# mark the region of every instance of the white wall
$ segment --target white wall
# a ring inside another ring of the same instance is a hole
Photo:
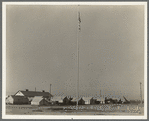
[[[6,99],[6,103],[13,104],[14,100],[11,96]]]
[[[39,105],[39,102],[32,101],[31,104],[32,105]]]
[[[24,96],[24,95],[20,90],[19,92],[14,95],[18,96]]]
[[[85,104],[90,104],[90,100],[85,100]]]

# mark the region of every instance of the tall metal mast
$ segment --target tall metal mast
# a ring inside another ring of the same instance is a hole
[[[81,23],[80,13],[79,6],[78,4],[78,12],[77,10],[78,14],[77,17],[78,15],[78,24],[77,37],[77,48],[78,54],[77,52],[78,56],[77,55],[78,59],[78,73],[77,86],[77,99],[78,97],[77,101],[77,105],[78,107],[79,97],[79,37],[81,29],[80,23]]]

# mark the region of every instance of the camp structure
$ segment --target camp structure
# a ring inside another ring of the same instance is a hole
[[[92,99],[92,97],[82,97],[82,98],[85,102],[85,104],[90,104],[90,101],[94,101],[90,99]]]
[[[54,104],[59,104],[57,105],[63,104],[63,100],[65,98],[62,96],[55,96],[51,98],[51,100],[53,103]]]
[[[123,96],[123,97],[125,100],[123,103],[126,104],[130,104],[130,100],[129,102],[128,99],[125,99],[127,98]]]
[[[67,97],[63,98],[63,104],[65,105],[69,105],[70,103],[70,99],[66,96]]]
[[[17,104],[15,105],[20,104],[29,104],[29,101],[27,97],[21,96],[16,96],[12,95],[6,98],[6,104]]]
[[[27,97],[29,101],[29,104],[31,104],[31,100],[32,101],[34,97]]]
[[[70,105],[76,105],[77,103],[78,98],[73,97],[70,103],[72,104]]]
[[[100,98],[98,97],[92,97],[90,100],[90,104],[100,104]]]
[[[49,105],[49,103],[46,99],[41,96],[35,96],[31,102],[31,105],[36,105],[40,106]]]
[[[96,100],[101,102],[99,103],[101,104],[105,104],[105,99],[103,97],[100,97],[100,98]]]
[[[45,98],[50,99],[52,97],[54,97],[48,92],[43,91],[45,90],[39,91],[30,91],[27,89],[24,91],[20,90],[14,95],[17,96],[22,96],[29,97],[31,100],[32,98],[30,97],[40,96],[41,96]]]
[[[81,98],[78,102],[79,105],[84,105],[85,103],[85,101]]]
[[[71,104],[70,101],[70,97],[69,99],[66,95],[66,97],[62,96],[63,97],[58,96],[60,97],[55,97],[51,98],[52,105],[53,104],[63,105],[67,105]]]
[[[72,106],[73,105],[76,105],[78,100],[78,104],[80,105],[84,105],[85,103],[85,101],[80,97],[81,98],[76,98],[74,97],[71,101]]]
[[[109,98],[105,97],[105,104],[118,104],[118,99],[116,98]]]

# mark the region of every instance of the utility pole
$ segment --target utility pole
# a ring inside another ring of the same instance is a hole
[[[101,96],[101,89],[100,91],[100,98]]]
[[[51,88],[52,84],[50,84],[50,95],[51,93]]]
[[[67,86],[67,79],[66,81],[66,85],[65,83],[66,87],[66,97],[67,95],[67,88],[68,84]]]
[[[36,92],[36,88],[35,86],[35,90]]]
[[[140,81],[140,91],[141,103],[142,105],[142,92],[141,85],[142,83]]]

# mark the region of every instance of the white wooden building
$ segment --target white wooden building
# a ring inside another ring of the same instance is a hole
[[[28,89],[24,90],[26,91],[20,90],[14,95],[17,96],[21,96],[30,97],[41,96],[45,98],[50,99],[52,97],[54,97],[48,92],[43,91],[45,90],[41,91],[29,91]]]
[[[85,97],[81,98],[85,101],[85,104],[90,104],[90,101],[92,97]]]
[[[99,103],[101,104],[105,104],[105,99],[102,97],[101,97],[96,100],[101,102]]]
[[[36,105],[40,106],[45,105],[49,105],[49,103],[46,99],[41,96],[35,96],[31,102],[31,105]]]
[[[29,101],[27,97],[21,96],[16,96],[12,95],[6,98],[6,104],[29,104]]]

